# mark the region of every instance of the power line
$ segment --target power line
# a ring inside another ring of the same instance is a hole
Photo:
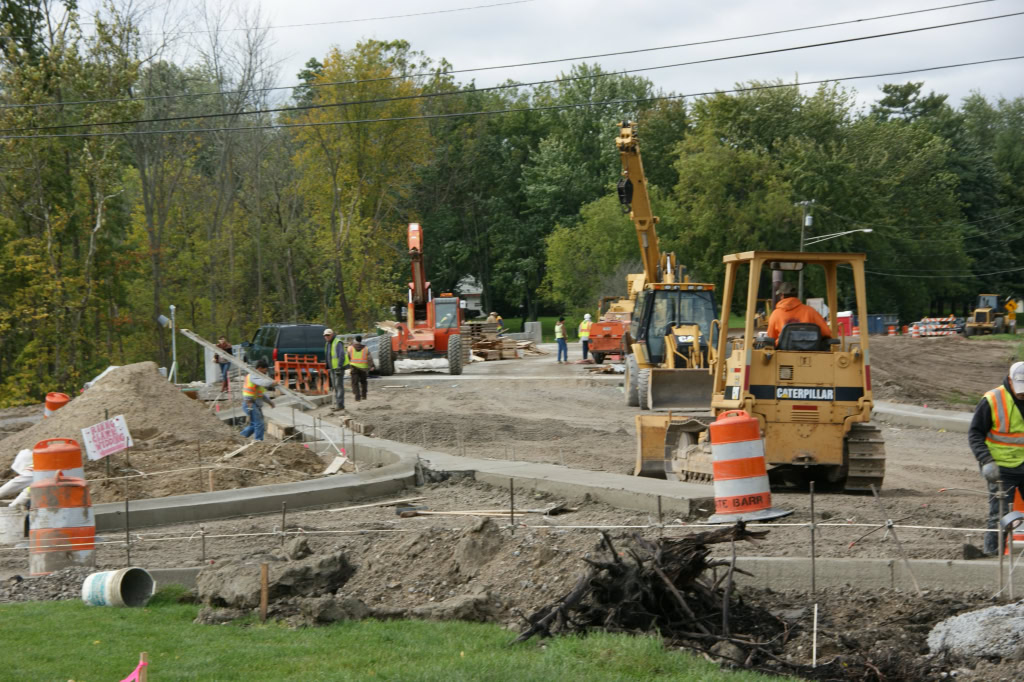
[[[620,75],[717,62],[796,51],[907,34],[1024,15],[1024,11],[1008,14],[877,34],[741,54],[697,60],[673,64],[639,68],[537,81],[506,84],[484,88],[427,93],[349,102],[338,102],[287,107],[268,108],[241,112],[213,113],[144,119],[98,122],[4,129],[0,132],[13,132],[27,130],[56,130],[72,128],[84,128],[111,125],[132,125],[142,123],[162,123],[189,120],[292,112],[409,100],[451,96],[469,93],[477,93],[514,88],[535,87],[539,85],[588,80]]]
[[[946,275],[920,275],[898,274],[883,271],[865,270],[866,274],[867,273],[890,277],[928,279],[944,279],[955,276],[960,276],[976,278],[1008,273],[1024,271],[1024,267],[1009,269],[983,273],[972,273],[968,271],[959,270]]]
[[[734,94],[791,87],[795,84],[781,83],[748,87],[631,99],[516,108],[381,118],[295,123],[282,123],[252,126],[174,129],[150,131],[114,131],[90,133],[63,133],[44,135],[0,135],[0,140],[15,139],[37,139],[117,137],[148,135],[235,132],[333,126],[341,126],[380,123],[435,120],[528,112],[555,111],[600,106],[617,106],[659,101],[666,101],[717,94]],[[906,75],[955,68],[1024,59],[1022,55],[1011,57],[997,58],[939,66],[863,75],[805,81],[796,85],[816,85],[836,82]]]
[[[936,227],[944,227],[941,225],[914,225],[910,226],[896,225],[885,223],[873,223],[861,221],[838,213],[824,204],[817,204],[817,206],[834,216],[851,224],[866,227],[890,228],[895,227],[902,229],[922,229]],[[1003,213],[979,219],[975,221],[962,221],[956,225],[963,226],[972,225],[1001,219],[1024,210],[1024,207],[1018,207]]]
[[[937,11],[991,2],[996,0],[973,0],[968,2],[904,12],[794,28],[664,46],[603,53],[598,54],[483,67],[476,67],[444,71],[444,75],[507,69],[635,54],[749,39],[839,26]],[[23,104],[0,105],[0,109],[63,106],[87,104],[100,104],[242,94],[302,88],[315,88],[419,78],[439,75],[439,71],[434,71],[407,75],[305,84],[207,93],[184,93],[133,98],[118,98]]]
[[[205,29],[203,30],[179,31],[177,35],[204,34],[256,30],[270,30],[305,27],[346,24],[419,17],[423,16],[454,13],[512,5],[531,3],[536,0],[509,0],[509,1],[490,4],[440,10],[436,10],[385,16],[317,22],[271,26]],[[164,32],[147,32],[139,35],[164,35]],[[86,22],[81,25],[96,25],[91,22]]]

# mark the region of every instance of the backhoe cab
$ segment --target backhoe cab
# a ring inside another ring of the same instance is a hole
[[[691,282],[673,253],[661,253],[656,229],[659,219],[652,211],[634,122],[620,123],[616,145],[619,151],[622,170],[617,189],[620,202],[634,224],[644,270],[643,274],[630,275],[627,279],[631,295],[635,300],[627,343],[625,394],[627,405],[644,409],[707,409],[712,379],[708,369],[717,337],[715,322],[717,315],[713,284]]]

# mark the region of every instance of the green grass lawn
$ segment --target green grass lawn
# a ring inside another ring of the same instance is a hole
[[[681,651],[666,650],[658,638],[599,634],[508,646],[515,634],[496,625],[458,622],[390,621],[345,622],[318,628],[292,630],[273,624],[205,626],[191,623],[200,608],[194,605],[176,603],[171,589],[158,595],[145,610],[89,607],[78,601],[17,603],[0,606],[0,627],[7,656],[2,679],[92,682],[122,679],[132,672],[142,651],[149,653],[149,679],[153,682],[172,680],[414,680],[677,680],[737,682],[774,679],[750,673],[732,673]]]

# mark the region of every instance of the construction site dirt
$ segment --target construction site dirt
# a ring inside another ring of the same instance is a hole
[[[557,526],[638,526],[611,530],[613,537],[656,534],[654,515],[612,508],[586,499],[553,499],[542,494],[517,501],[516,507],[541,509],[559,501],[577,510],[557,517],[526,513],[513,534],[504,517],[484,525],[479,517],[458,514],[399,517],[393,507],[369,507],[347,511],[288,511],[288,529],[305,531],[315,551],[343,548],[358,570],[342,591],[371,605],[424,605],[479,589],[491,593],[499,622],[521,625],[520,616],[554,599],[572,584],[598,539],[596,529]],[[634,408],[626,408],[617,383],[577,384],[586,369],[571,365],[565,381],[543,377],[542,364],[558,367],[549,356],[488,364],[489,377],[474,381],[472,376],[424,381],[373,380],[367,402],[347,402],[347,414],[374,427],[373,435],[448,453],[480,458],[528,460],[623,474],[631,473],[635,454]],[[986,507],[983,482],[963,434],[882,424],[888,457],[881,505],[870,495],[816,494],[816,521],[843,525],[818,528],[816,556],[898,559],[896,543],[883,526],[888,518],[902,525],[971,529],[984,526]],[[877,399],[970,411],[977,396],[1000,382],[1019,349],[1016,343],[948,338],[922,339],[871,337],[871,359]],[[924,639],[934,622],[965,608],[990,604],[991,595],[931,593],[922,597],[895,590],[881,592],[830,589],[819,592],[822,623],[819,657],[873,648],[885,641],[898,641],[913,658],[925,649]],[[205,523],[205,560],[216,562],[281,545],[279,514]],[[132,545],[132,564],[158,568],[196,566],[203,560],[198,524],[143,530]],[[773,505],[795,512],[774,527],[765,542],[737,548],[743,556],[809,557],[810,497],[806,491],[773,493]],[[411,503],[427,511],[506,510],[509,494],[468,478],[430,484],[397,496],[425,498]],[[982,537],[972,530],[899,530],[900,541],[909,558],[961,559],[965,541],[980,546]],[[270,470],[267,459],[277,459],[273,474],[239,475],[242,486],[288,480],[288,470],[312,472],[287,454],[302,446],[269,442],[254,449],[246,468]],[[137,457],[161,454],[161,467],[194,466],[197,440],[184,438],[174,444],[165,441]],[[974,663],[959,672],[966,679],[1019,679],[1021,671],[1009,664]],[[750,593],[764,604],[792,609],[807,602],[806,593],[757,592]],[[809,661],[808,622],[805,613],[786,656]],[[123,545],[115,544],[98,549],[99,567],[122,568],[126,559]],[[0,577],[24,571],[24,556],[14,551],[0,553]],[[221,450],[200,441],[201,456],[218,457],[239,442],[226,425]],[[94,500],[118,499],[118,484],[93,486]],[[703,509],[689,519],[665,518],[665,523],[697,523],[713,510]],[[470,557],[457,548],[469,533],[478,534]],[[184,472],[180,486],[201,485],[194,472]],[[314,413],[328,421],[341,419],[324,406]],[[688,532],[685,526],[666,529],[665,534]],[[145,470],[143,464],[132,452],[132,465]]]

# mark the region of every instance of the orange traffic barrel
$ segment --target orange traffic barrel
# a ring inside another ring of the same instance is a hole
[[[71,399],[67,394],[55,392],[51,392],[46,395],[44,410],[44,418],[48,417],[67,404]]]
[[[915,322],[911,328],[911,338],[920,338],[921,334],[920,333],[920,324]]]
[[[716,513],[708,519],[710,523],[729,523],[740,521],[768,520],[790,515],[792,511],[772,508],[770,488],[759,421],[742,410],[730,410],[721,414],[709,427],[712,454]]]
[[[59,470],[54,478],[32,484],[29,541],[29,570],[32,575],[45,575],[72,566],[95,566],[95,522],[88,487],[82,478],[69,477]]]
[[[896,326],[894,325],[889,325],[887,329],[887,335],[891,337],[896,336]]]
[[[1015,528],[1006,545],[1005,553],[1010,554],[1013,552],[1020,552],[1024,547],[1024,531],[1019,531]],[[1014,494],[1014,499],[1012,511],[1024,513],[1024,500],[1021,495],[1019,487]]]
[[[67,477],[78,478],[84,478],[84,469],[81,448],[76,440],[65,438],[50,438],[38,442],[33,449],[33,486],[42,481],[54,479],[58,471],[62,471]]]
[[[860,334],[859,326],[855,325],[852,328],[852,336],[859,336]]]

